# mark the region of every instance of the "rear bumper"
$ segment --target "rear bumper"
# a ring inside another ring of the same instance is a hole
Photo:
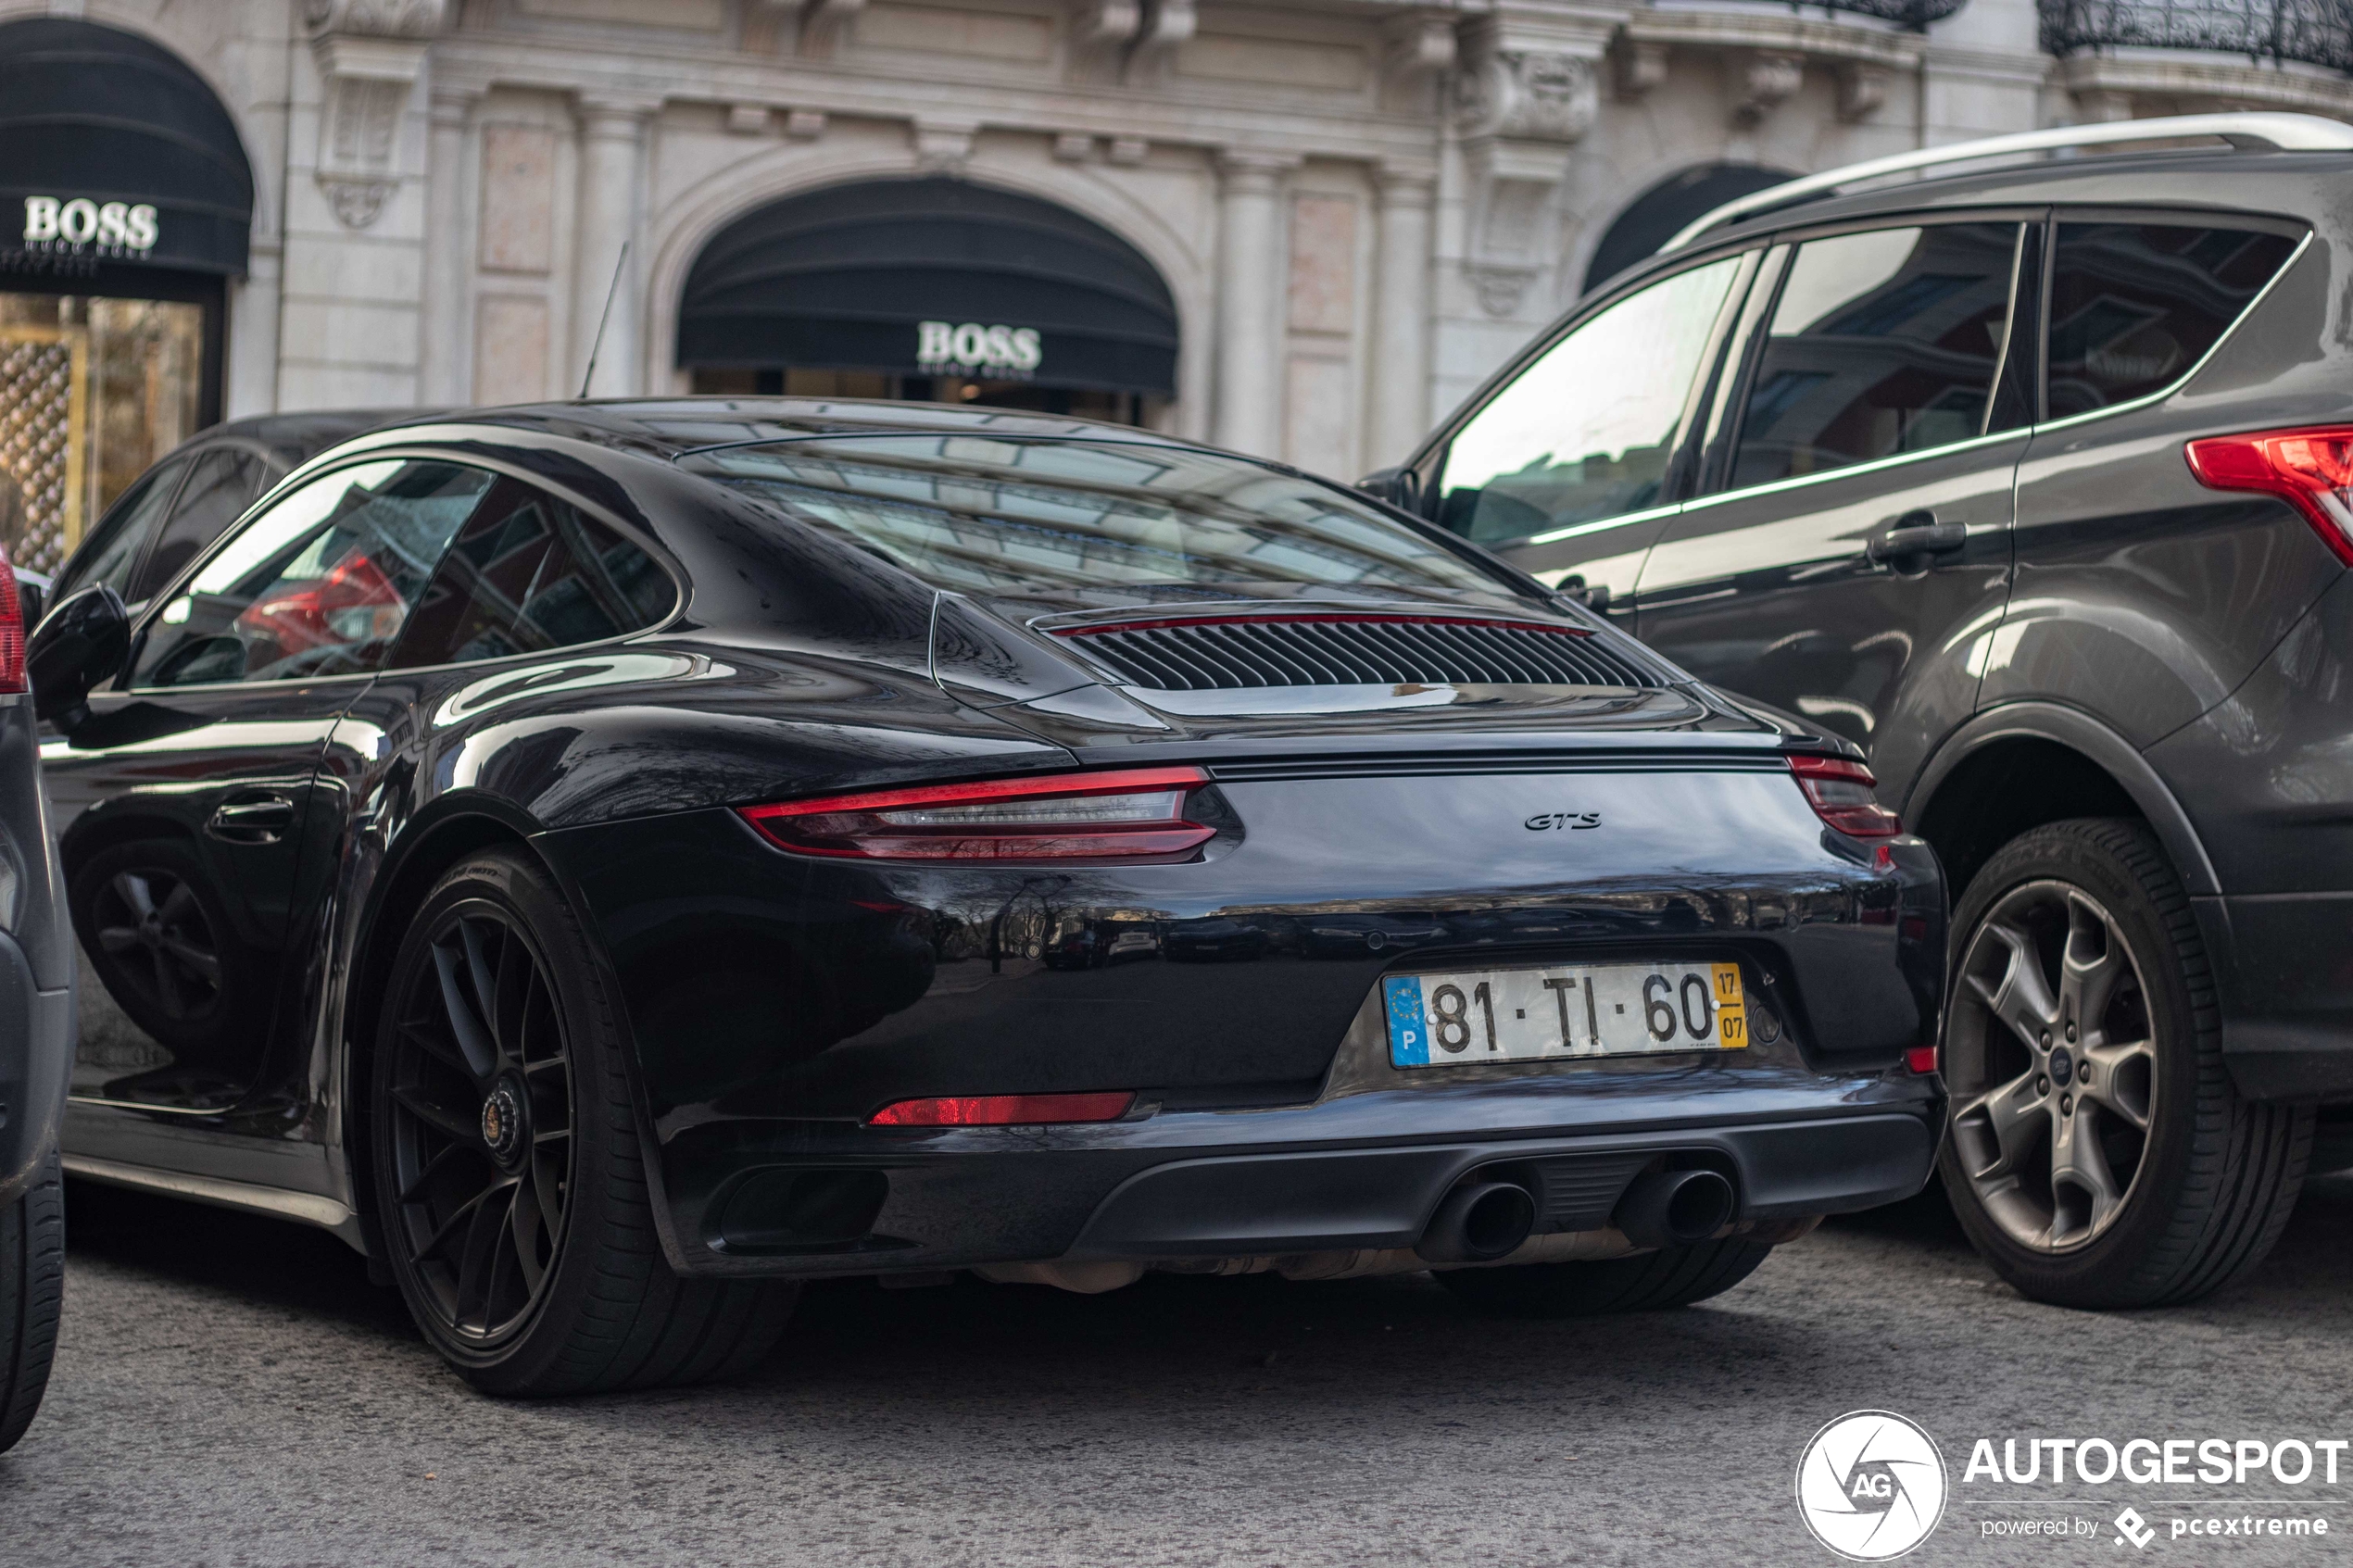
[[[1795,1073],[1688,1070],[1597,1079],[1578,1075],[1363,1094],[1281,1110],[1159,1113],[1116,1123],[1022,1128],[892,1129],[824,1124],[727,1125],[672,1138],[661,1150],[662,1199],[674,1267],[698,1275],[797,1276],[924,1271],[1046,1260],[1143,1261],[1412,1247],[1447,1191],[1473,1170],[1491,1170],[1540,1191],[1540,1232],[1593,1229],[1606,1223],[1627,1182],[1656,1158],[1715,1168],[1732,1180],[1742,1221],[1854,1211],[1911,1196],[1930,1176],[1944,1110],[1936,1081],[1898,1074],[1831,1082]],[[822,1236],[829,1215],[845,1225],[840,1236]]]
[[[2296,894],[2192,899],[2216,977],[2226,1061],[2240,1092],[2250,1098],[2353,1102],[2353,894]]]
[[[12,936],[0,932],[0,1207],[15,1201],[31,1183],[42,1162],[57,1145],[75,1046],[75,1019],[71,988],[41,991],[22,947]]]

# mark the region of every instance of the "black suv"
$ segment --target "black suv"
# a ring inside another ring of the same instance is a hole
[[[1705,680],[1798,714],[1866,747],[1882,797],[1941,852],[1957,895],[1943,1060],[1954,1104],[1942,1173],[1963,1224],[1997,1269],[2028,1295],[2070,1305],[2128,1306],[2189,1299],[2237,1277],[2271,1246],[2312,1163],[2343,1164],[2331,1108],[2353,1103],[2353,126],[2299,116],[2246,113],[2076,128],[1895,157],[1756,194],[1701,220],[1656,257],[1586,300],[1473,397],[1405,464],[1364,483],[1597,606]],[[2084,147],[2160,138],[2166,146],[2081,156]]]

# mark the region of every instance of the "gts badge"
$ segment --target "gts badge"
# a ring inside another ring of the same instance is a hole
[[[1601,819],[1599,812],[1561,812],[1541,813],[1526,819],[1523,826],[1529,831],[1570,830],[1577,831],[1598,828]]]

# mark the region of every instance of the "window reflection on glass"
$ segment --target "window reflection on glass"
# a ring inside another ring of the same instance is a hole
[[[2049,330],[2049,413],[2055,418],[2097,409],[2160,390],[2186,373],[2238,317],[2291,255],[2296,242],[2277,234],[2178,225],[2062,224],[2057,232]]]
[[[1441,482],[1441,522],[1451,530],[1481,543],[1518,539],[1551,529],[1638,511],[1657,503],[1673,453],[1674,440],[1712,328],[1737,275],[1740,260],[1730,257],[1670,278],[1614,305],[1561,340],[1486,406],[1453,441]]]
[[[152,687],[311,677],[367,671],[378,668],[448,542],[493,481],[487,472],[446,463],[384,460],[337,470],[290,492],[246,524],[164,608],[147,638],[132,684]]]
[[[1799,246],[1776,305],[1746,402],[1731,483],[1737,487],[1824,471],[1876,458],[1944,445],[1982,434],[2007,326],[2020,226],[2010,223],[1973,223],[1877,231],[1810,242]]]
[[[897,434],[793,440],[709,454],[695,464],[732,487],[798,520],[843,534],[936,587],[987,592],[1165,585],[1179,589],[1268,583],[1493,591],[1497,580],[1344,491],[1227,455],[1173,445]]]
[[[0,544],[18,566],[53,572],[86,528],[156,460],[195,431],[200,413],[204,308],[190,303],[0,292]]]
[[[511,479],[502,479],[458,534],[424,592],[390,662],[407,668],[488,659],[604,640],[651,625],[670,610],[677,596],[669,578],[647,553],[568,503]]]

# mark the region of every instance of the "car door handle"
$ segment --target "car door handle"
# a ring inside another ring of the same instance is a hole
[[[276,842],[294,822],[296,808],[291,797],[271,791],[237,797],[218,807],[207,823],[208,834],[230,843],[264,844]]]
[[[1947,554],[1964,547],[1969,533],[1964,523],[1938,523],[1932,512],[1916,511],[1905,513],[1886,532],[1869,542],[1866,554],[1872,561],[1887,561],[1900,558]]]

